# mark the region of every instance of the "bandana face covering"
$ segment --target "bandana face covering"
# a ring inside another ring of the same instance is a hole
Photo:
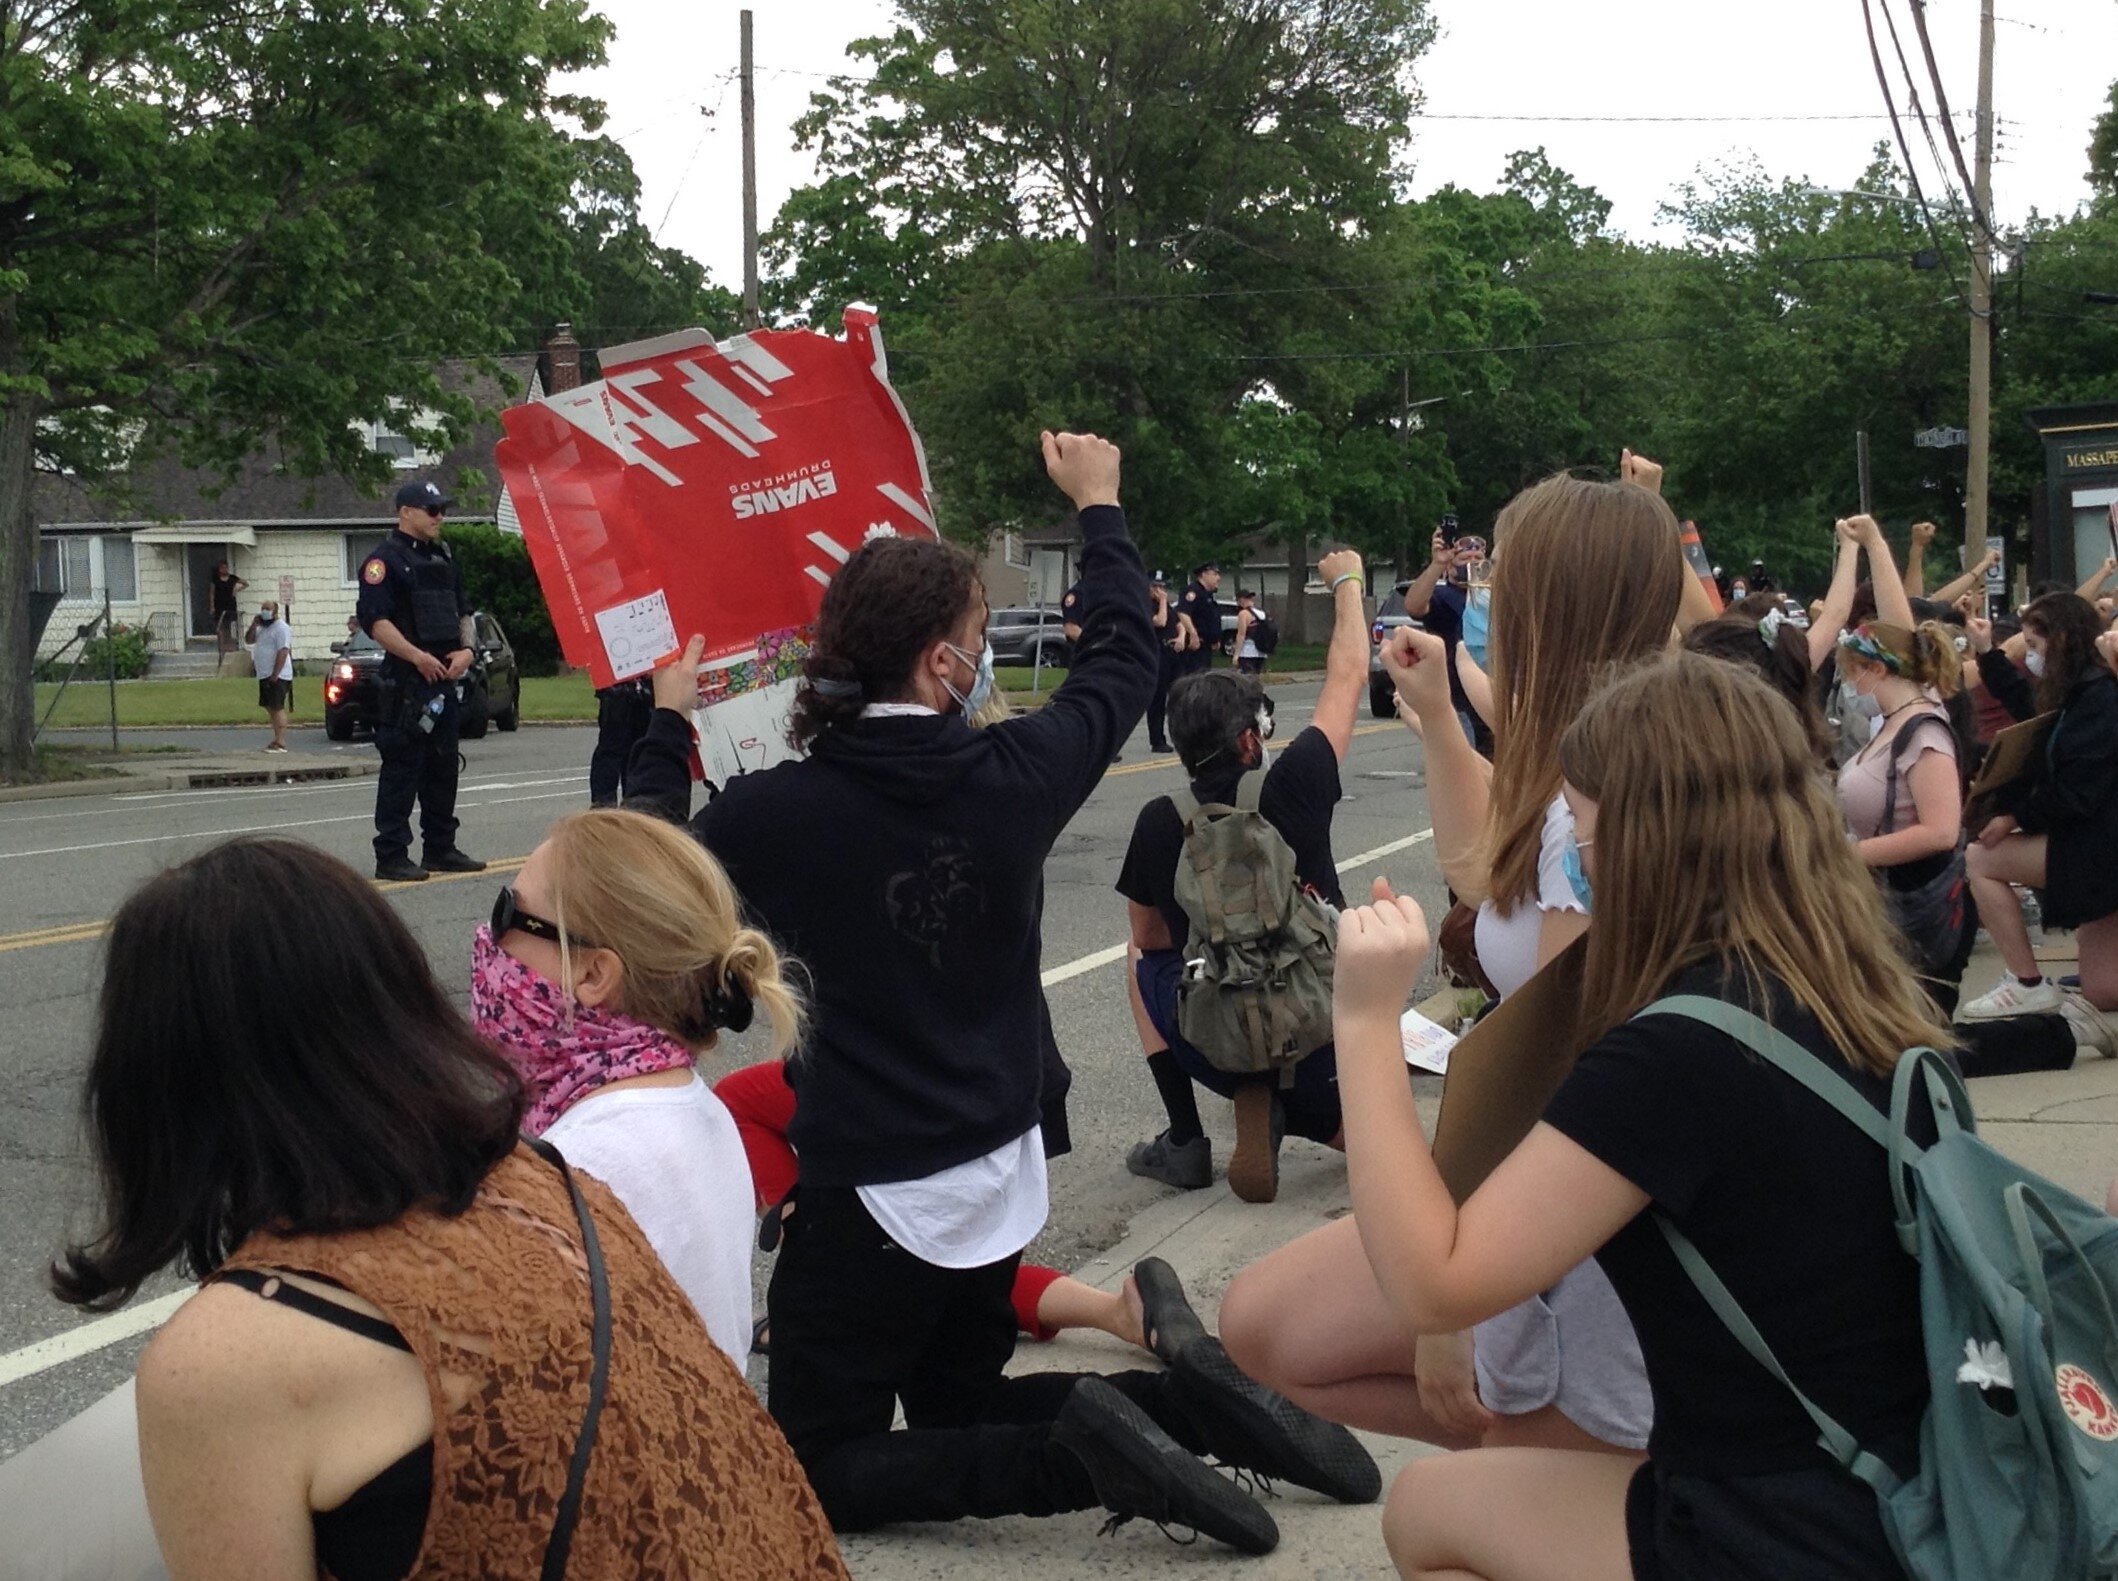
[[[608,1083],[693,1065],[693,1052],[671,1036],[630,1017],[577,1002],[558,984],[535,972],[500,948],[485,923],[474,932],[470,996],[475,1029],[500,1050],[525,1083],[530,1101],[523,1127],[532,1136],[540,1135],[570,1107]]]

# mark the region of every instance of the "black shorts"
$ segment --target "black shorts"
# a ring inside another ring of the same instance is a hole
[[[1868,1486],[1834,1466],[1745,1477],[1707,1477],[1667,1471],[1651,1460],[1640,1467],[1627,1487],[1626,1518],[1629,1554],[1635,1581],[1900,1581],[1904,1576],[1884,1529],[1878,1498]]]
[[[260,679],[258,683],[259,693],[259,707],[268,712],[286,709],[291,702],[292,679]]]

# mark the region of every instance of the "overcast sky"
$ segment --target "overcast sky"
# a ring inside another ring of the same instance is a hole
[[[1434,0],[1442,37],[1416,69],[1426,99],[1409,154],[1416,194],[1449,184],[1490,191],[1512,150],[1543,145],[1555,162],[1614,201],[1613,225],[1638,237],[1655,231],[1658,206],[1703,168],[1753,156],[1772,176],[1798,175],[1827,186],[1850,185],[1888,130],[1856,0],[1796,0],[1740,5],[1714,0],[1624,0],[1598,7],[1575,0]],[[609,129],[629,150],[644,184],[643,215],[661,240],[698,256],[722,285],[741,286],[740,119],[734,79],[740,6],[733,0],[598,0],[617,28],[608,65],[576,84],[609,103]],[[2071,210],[2088,195],[2082,174],[2090,128],[2118,74],[2118,0],[1997,0],[1995,98],[2000,130],[1994,201],[2004,221]],[[846,68],[849,41],[886,30],[895,8],[885,0],[790,0],[778,6],[754,5],[761,226],[768,226],[782,198],[814,174],[808,156],[794,150],[791,126],[824,76]],[[1953,109],[1974,102],[1978,0],[1930,0],[1928,18]],[[1752,117],[1756,120],[1664,124],[1535,119],[1628,116]],[[1893,0],[1908,52],[1918,68],[1908,0]],[[1787,120],[1788,116],[1864,116],[1864,120]],[[1922,180],[1933,174],[1922,147]]]

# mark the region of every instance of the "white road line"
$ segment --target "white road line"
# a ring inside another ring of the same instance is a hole
[[[201,831],[174,831],[160,835],[0,853],[0,861],[167,843],[175,841],[213,839],[249,833],[265,833],[339,823],[372,821],[372,812],[319,818],[303,818],[280,822]],[[458,811],[474,811],[483,807],[552,799],[578,798],[583,791],[578,785],[566,790],[526,796],[500,797],[484,801],[460,803]]]
[[[66,1332],[0,1356],[0,1388],[159,1327],[194,1292],[189,1288],[95,1319]]]
[[[88,1322],[63,1334],[0,1356],[0,1388],[159,1326],[191,1292],[186,1290]],[[1041,983],[1048,988],[1124,959],[1127,948],[1121,944],[1086,955],[1042,973]],[[1342,875],[1432,839],[1432,829],[1424,829],[1346,859],[1337,866]],[[545,798],[512,798],[526,801]]]

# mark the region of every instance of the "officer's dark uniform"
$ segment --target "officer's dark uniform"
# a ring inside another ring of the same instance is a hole
[[[634,678],[597,691],[598,709],[598,738],[591,757],[589,777],[592,806],[617,805],[632,749],[647,732],[654,710],[651,682]]]
[[[1199,647],[1180,657],[1178,675],[1197,673],[1208,669],[1221,637],[1222,614],[1215,594],[1209,591],[1195,578],[1180,597],[1176,607],[1179,612],[1189,617],[1200,639]]]
[[[1153,587],[1164,594],[1165,625],[1156,628],[1157,648],[1157,679],[1146,717],[1151,749],[1159,754],[1173,750],[1166,736],[1166,711],[1168,695],[1172,682],[1182,671],[1180,658],[1171,645],[1179,634],[1175,602],[1168,596],[1162,573],[1156,572]]]
[[[383,761],[377,788],[374,847],[378,866],[407,858],[411,839],[410,817],[415,797],[419,804],[425,865],[470,870],[469,860],[439,861],[456,857],[459,715],[458,681],[426,682],[412,665],[386,654],[382,667],[375,740]],[[357,620],[370,636],[377,620],[389,620],[411,644],[443,660],[463,647],[460,622],[471,613],[456,565],[443,544],[423,542],[396,530],[361,567]]]

